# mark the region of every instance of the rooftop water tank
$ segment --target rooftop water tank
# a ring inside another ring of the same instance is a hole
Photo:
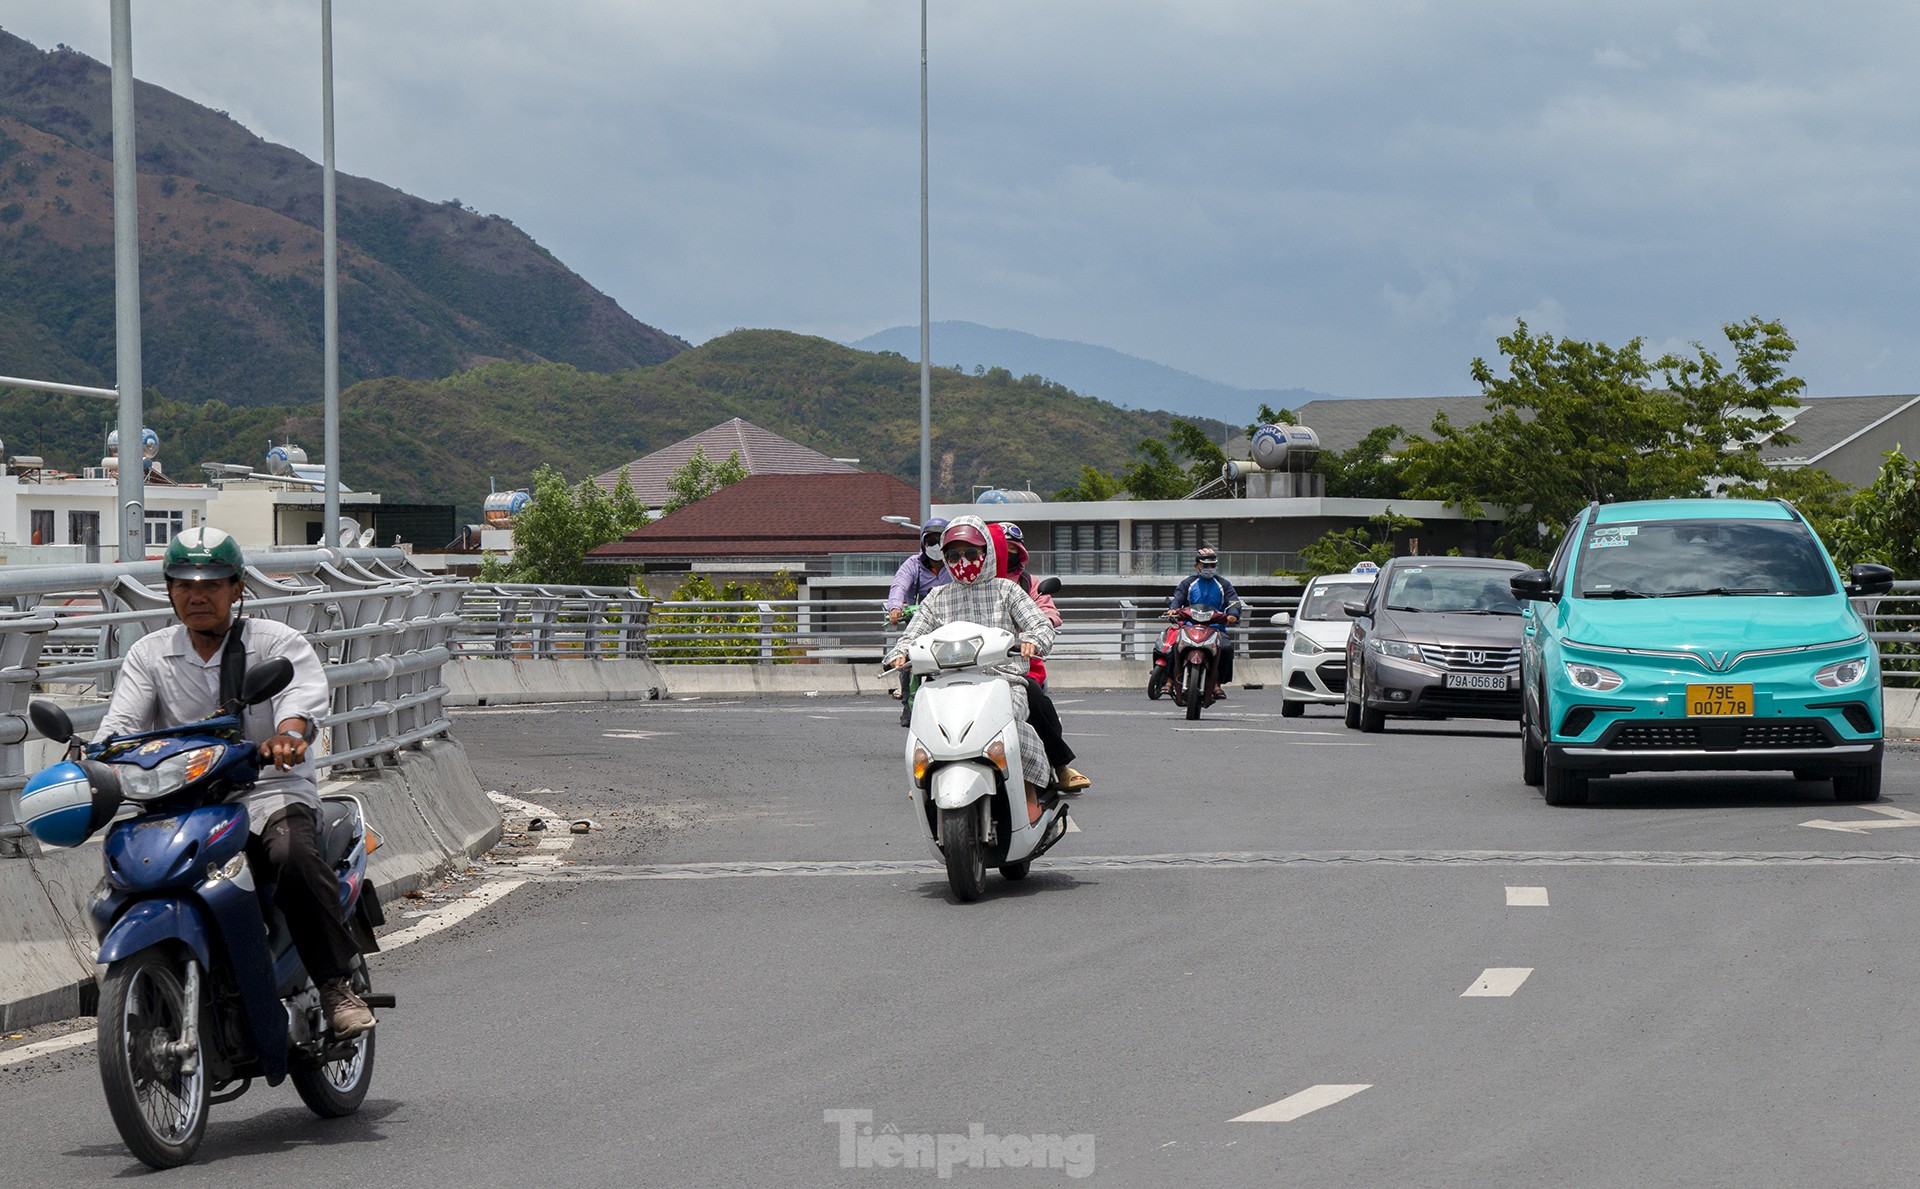
[[[297,466],[307,464],[307,453],[299,446],[289,443],[271,446],[267,453],[267,467],[270,474],[286,476],[295,474]]]
[[[143,428],[141,432],[142,458],[149,461],[157,456],[158,438],[156,432],[149,428]],[[120,439],[118,429],[108,432],[106,445],[107,453],[118,458]]]
[[[1310,468],[1322,448],[1317,433],[1308,427],[1295,425],[1268,424],[1258,427],[1251,440],[1253,460],[1262,468],[1268,470],[1305,470]]]
[[[1043,502],[1043,498],[1037,493],[1030,490],[1015,490],[994,488],[983,492],[977,497],[976,502],[983,505],[990,504],[1023,504]]]
[[[489,494],[483,503],[483,519],[487,527],[499,529],[511,528],[518,516],[530,506],[533,497],[527,490],[497,491]]]

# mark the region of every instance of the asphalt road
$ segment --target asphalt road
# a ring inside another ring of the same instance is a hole
[[[1553,810],[1519,780],[1518,738],[1508,723],[1391,724],[1381,737],[1347,731],[1332,711],[1282,720],[1276,693],[1241,693],[1194,726],[1136,693],[1062,697],[1062,716],[1095,786],[1072,809],[1079,827],[1018,886],[991,879],[982,903],[955,905],[907,811],[894,703],[862,699],[717,700],[464,713],[458,728],[486,785],[598,823],[559,868],[453,928],[375,960],[376,975],[402,1006],[384,1014],[373,1096],[356,1119],[318,1122],[284,1086],[216,1108],[198,1164],[165,1177],[173,1185],[355,1182],[385,1185],[901,1185],[939,1180],[999,1184],[1378,1186],[1909,1185],[1920,1179],[1920,1019],[1910,1007],[1920,976],[1910,905],[1920,890],[1920,748],[1895,744],[1878,806],[1837,806],[1827,785],[1757,775],[1616,778],[1596,784],[1593,805]],[[0,1071],[0,1171],[20,1185],[98,1184],[130,1173],[85,1049]]]

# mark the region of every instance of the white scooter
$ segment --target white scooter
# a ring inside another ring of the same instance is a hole
[[[1067,833],[1067,809],[1051,776],[1039,799],[1043,812],[1030,824],[1019,735],[1009,683],[990,668],[1018,657],[1018,638],[1004,629],[953,621],[913,641],[907,652],[911,673],[925,679],[915,698],[905,752],[914,810],[936,856],[944,862],[953,894],[964,903],[981,898],[986,867],[995,866],[1007,881],[1025,879],[1032,862]]]

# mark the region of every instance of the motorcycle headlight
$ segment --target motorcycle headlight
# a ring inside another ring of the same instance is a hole
[[[976,635],[959,639],[943,641],[933,645],[931,651],[936,664],[941,668],[963,668],[976,664],[984,642],[984,637]]]
[[[1418,647],[1411,642],[1393,639],[1386,639],[1376,636],[1369,636],[1366,641],[1366,647],[1377,653],[1393,658],[1407,660],[1419,660]]]
[[[1328,651],[1303,633],[1295,632],[1289,645],[1290,651],[1300,655],[1309,656]]]
[[[224,748],[216,747],[198,748],[171,756],[149,769],[130,764],[115,765],[119,772],[124,797],[136,801],[150,801],[167,795],[204,776],[218,761]]]
[[[1867,675],[1868,669],[1867,661],[1861,657],[1828,665],[1817,671],[1812,678],[1816,684],[1829,689],[1843,689],[1858,683]]]
[[[1623,684],[1624,678],[1617,672],[1598,666],[1566,661],[1565,668],[1568,678],[1577,688],[1594,692],[1609,692]]]

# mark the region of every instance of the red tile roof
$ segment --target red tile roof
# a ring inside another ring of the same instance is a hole
[[[882,522],[882,515],[917,517],[919,491],[891,474],[856,473],[801,475],[771,474],[750,476],[618,540],[590,550],[588,559],[610,562],[663,558],[824,556],[833,553],[912,553],[919,543],[911,531]]]
[[[610,493],[624,470],[638,499],[651,509],[664,505],[670,493],[667,480],[690,460],[697,447],[713,463],[724,463],[736,451],[749,474],[793,474],[858,473],[859,468],[789,440],[738,417],[663,448],[595,478],[594,482]]]

